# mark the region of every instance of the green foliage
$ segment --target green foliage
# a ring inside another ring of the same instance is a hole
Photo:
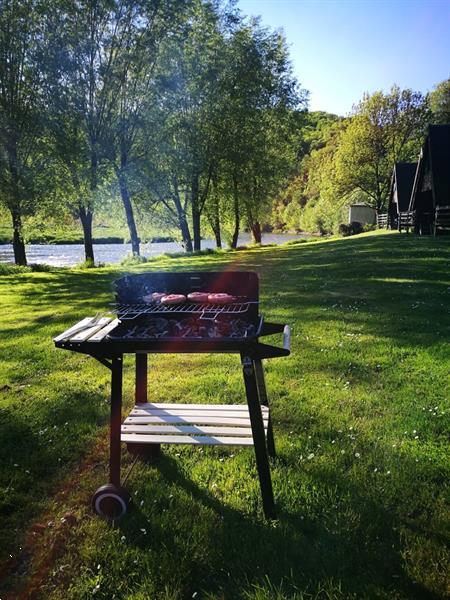
[[[429,95],[429,102],[432,115],[432,122],[436,124],[450,124],[450,79],[447,79],[438,84],[435,88]]]
[[[304,121],[303,149],[306,153],[302,159],[297,173],[278,200],[273,219],[278,226],[286,225],[290,229],[324,233],[337,233],[340,224],[345,222],[348,205],[356,201],[367,203],[380,211],[385,209],[393,167],[396,161],[414,160],[419,152],[430,117],[427,100],[419,93],[408,89],[402,90],[395,86],[388,93],[378,92],[367,96],[356,106],[353,116],[343,119],[321,113],[314,113]]]
[[[42,95],[43,75],[42,68],[46,55],[46,41],[41,32],[46,29],[47,17],[45,2],[41,1],[25,0],[21,2],[7,0],[0,4],[0,202],[11,214],[13,226],[13,245],[16,264],[26,265],[26,259],[22,225],[23,215],[32,213],[36,208],[37,200],[43,195],[44,189],[42,173],[47,164],[48,146],[43,127],[45,109]]]
[[[360,234],[362,233],[364,229],[362,224],[358,222],[352,222],[348,224],[343,223],[339,225],[339,234],[340,234],[344,237]]]
[[[87,259],[75,267],[73,268],[77,270],[79,269],[83,270],[88,269],[93,269],[103,265],[96,264],[94,260],[91,259]]]
[[[240,229],[245,225],[253,231],[256,241],[260,241],[261,220],[268,220],[272,200],[296,164],[302,139],[299,126],[306,117],[300,110],[305,106],[306,93],[300,90],[292,74],[286,41],[281,34],[262,27],[258,20],[243,18],[232,3],[170,0],[166,2],[134,0],[101,1],[86,4],[84,11],[66,0],[53,4],[41,0],[18,5],[11,1],[2,6],[3,31],[18,34],[1,36],[2,57],[16,53],[19,58],[4,65],[2,75],[21,64],[20,56],[25,56],[26,77],[11,71],[3,80],[3,116],[0,120],[6,134],[27,121],[16,141],[19,163],[21,148],[32,148],[20,165],[20,181],[11,187],[7,165],[15,163],[12,156],[1,165],[3,203],[15,208],[16,245],[21,246],[25,263],[24,241],[54,242],[65,238],[48,231],[48,222],[57,219],[59,228],[74,217],[82,223],[86,258],[93,261],[92,231],[94,215],[103,210],[117,213],[117,199],[121,198],[134,253],[139,253],[138,226],[151,219],[155,226],[178,231],[186,250],[200,249],[201,228],[210,227],[219,243],[221,235],[235,243]],[[6,107],[7,86],[17,79],[25,104]],[[36,223],[27,218],[28,230],[23,231],[23,216],[36,212]],[[308,147],[317,145],[310,120]],[[316,119],[318,130],[325,118],[318,114]],[[20,114],[20,106],[26,106],[26,115]]]
[[[380,211],[385,210],[394,162],[415,160],[422,144],[429,117],[427,102],[421,93],[407,89],[401,90],[395,85],[388,94],[380,92],[365,96],[355,110],[355,114],[349,121],[341,136],[335,158],[336,181],[341,194],[346,195],[358,190],[365,194],[373,207]]]
[[[333,114],[322,111],[314,111],[303,114],[303,122],[300,127],[301,133],[299,142],[301,155],[305,156],[309,154],[314,150],[318,150],[324,147],[327,143],[329,139],[331,130],[337,125],[345,119]]]
[[[7,275],[25,273],[31,272],[32,268],[28,266],[12,265],[14,264],[5,263],[1,263],[0,261],[0,275]]]
[[[290,229],[303,230],[308,232],[335,233],[338,225],[342,221],[345,201],[338,198],[335,180],[335,174],[334,157],[345,122],[331,116],[327,120],[322,114],[323,129],[321,135],[321,140],[301,161],[298,174],[282,196],[277,209],[278,219]]]
[[[119,263],[123,266],[132,266],[142,264],[147,262],[147,259],[143,256],[138,255],[134,254],[129,254]]]

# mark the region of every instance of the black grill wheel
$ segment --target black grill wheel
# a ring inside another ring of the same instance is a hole
[[[94,494],[92,500],[92,506],[95,513],[100,516],[108,520],[117,520],[121,518],[127,513],[130,502],[130,497],[127,491],[123,488],[113,485],[115,484],[108,483],[98,488]]]

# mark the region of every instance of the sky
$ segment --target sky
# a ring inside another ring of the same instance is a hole
[[[309,110],[322,110],[345,116],[350,113],[353,105],[361,99],[364,93],[379,90],[388,91],[393,84],[425,93],[433,89],[436,84],[450,77],[450,0],[238,0],[238,6],[245,15],[261,16],[261,23],[273,29],[282,29],[286,37],[295,75],[303,88],[309,90]]]

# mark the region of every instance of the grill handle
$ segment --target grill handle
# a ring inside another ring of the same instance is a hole
[[[289,325],[285,325],[283,331],[283,348],[288,351],[290,351],[290,345],[291,331]]]

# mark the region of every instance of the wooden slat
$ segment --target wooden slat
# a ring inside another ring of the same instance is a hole
[[[239,418],[248,417],[249,415],[248,409],[244,408],[242,411],[234,411],[222,410],[218,411],[210,410],[205,407],[205,409],[197,411],[178,409],[155,409],[150,411],[135,409],[131,410],[130,416],[175,416],[186,417],[184,416],[193,417],[199,416],[226,417]],[[263,416],[267,416],[267,412],[263,412]]]
[[[187,416],[183,417],[171,416],[140,416],[136,417],[130,416],[125,420],[124,424],[137,424],[154,423],[169,424],[180,423],[187,424],[210,425],[250,426],[250,422],[249,418],[229,417],[215,417],[207,416],[205,417],[196,415],[198,416]],[[267,424],[267,418],[264,418],[264,423]]]
[[[247,405],[222,405],[155,403],[137,404],[123,423],[121,431],[121,441],[127,443],[213,445],[241,445],[249,446],[253,445],[253,437],[248,409]],[[264,428],[267,434],[269,411],[268,406],[261,406],[263,417]]]
[[[69,338],[71,342],[80,342],[88,340],[92,335],[98,331],[111,322],[111,318],[103,317],[93,326]]]
[[[209,410],[233,410],[240,411],[244,409],[248,410],[247,405],[239,404],[238,405],[232,404],[191,404],[175,403],[146,403],[135,405],[134,409],[144,410],[163,409],[189,409],[197,411],[197,410],[201,411],[206,408]],[[267,406],[262,406],[262,411],[265,412],[269,410]]]
[[[71,332],[75,332],[79,328],[89,324],[93,319],[93,317],[86,317],[79,322],[75,325],[74,325],[53,339],[56,342],[61,341],[70,336]]]
[[[145,443],[154,444],[181,444],[204,445],[222,445],[226,446],[231,445],[242,445],[249,446],[253,445],[253,439],[250,437],[221,437],[169,435],[145,435],[121,434],[121,441],[125,443],[137,443],[141,444]]]
[[[119,323],[119,319],[115,319],[101,329],[91,337],[89,339],[90,342],[97,342],[102,341]]]
[[[201,435],[199,434],[226,436],[228,435],[238,437],[252,436],[252,432],[251,428],[243,427],[239,427],[203,426],[199,427],[195,426],[190,426],[158,425],[122,425],[122,433],[131,434],[181,434],[185,435],[196,434]]]

